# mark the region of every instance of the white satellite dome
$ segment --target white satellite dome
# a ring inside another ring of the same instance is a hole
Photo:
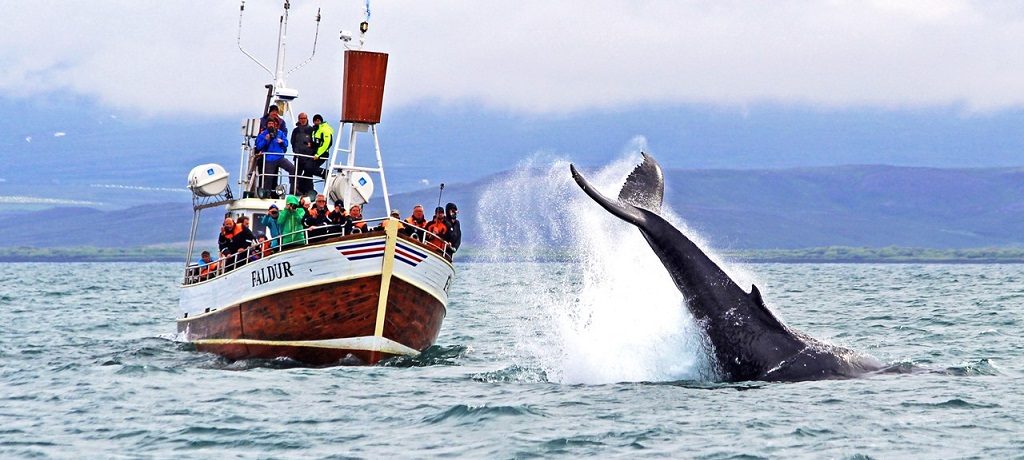
[[[188,187],[195,195],[206,197],[219,195],[227,189],[229,180],[229,174],[223,167],[217,164],[210,163],[197,166],[190,171],[188,178]]]
[[[373,194],[374,189],[374,185],[370,175],[365,172],[359,171],[347,173],[351,175],[351,180],[346,180],[347,175],[344,173],[334,181],[331,186],[331,194],[334,199],[349,199],[345,204],[348,207],[356,204],[361,205],[367,203]],[[346,197],[346,190],[351,190],[351,193]]]

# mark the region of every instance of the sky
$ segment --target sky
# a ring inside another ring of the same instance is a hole
[[[532,1],[409,1],[370,1],[370,28],[365,49],[391,52],[387,99],[388,109],[424,104],[468,104],[513,114],[570,116],[590,111],[627,109],[648,104],[692,104],[737,108],[766,103],[830,110],[857,108],[912,109],[955,106],[967,115],[1019,108],[1024,102],[1024,62],[1019,51],[1024,39],[1024,4],[1012,1],[839,1]],[[250,110],[268,75],[238,51],[239,2],[45,1],[11,2],[4,8],[6,29],[0,49],[0,93],[9,98],[37,98],[58,92],[79,95],[139,117],[240,115]],[[339,84],[323,84],[323,78],[338,81],[341,70],[339,29],[355,30],[364,16],[364,1],[294,1],[290,11],[288,68],[310,55],[316,8],[323,8],[316,59],[287,79],[306,100],[322,102],[325,111],[337,105]],[[271,68],[281,1],[251,0],[246,3],[240,43]]]
[[[382,141],[393,192],[476,179],[540,157],[559,157],[596,168],[641,147],[672,168],[777,168],[855,164],[955,167],[1023,166],[1024,154],[1024,3],[1009,1],[682,0],[674,1],[389,1],[370,1],[370,26],[363,49],[390,53]],[[46,191],[78,183],[63,199],[107,202],[100,192],[176,188],[193,165],[216,160],[234,173],[238,160],[238,120],[259,115],[270,75],[240,51],[239,46],[272,68],[282,0],[248,0],[240,21],[240,1],[152,2],[117,0],[94,2],[0,0],[5,12],[5,34],[0,35],[0,111],[16,114],[9,130],[0,134],[0,156],[17,159],[54,158],[65,168]],[[343,53],[340,30],[355,32],[367,13],[365,0],[293,1],[287,37],[287,84],[300,92],[297,108],[338,121]],[[27,162],[24,169],[0,171],[0,195],[39,197],[40,190],[22,191],[47,163]],[[319,7],[322,19],[317,31],[314,20]]]

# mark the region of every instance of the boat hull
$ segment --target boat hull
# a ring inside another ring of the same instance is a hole
[[[212,352],[233,360],[289,358],[312,365],[373,364],[395,355],[416,355],[436,342],[446,312],[447,289],[455,276],[451,264],[441,256],[400,237],[394,243],[405,256],[390,259],[383,249],[377,258],[373,248],[384,245],[384,235],[369,235],[282,252],[194,285],[183,287],[182,301],[183,315],[176,323],[179,335],[202,351]]]
[[[445,315],[445,308],[440,301],[401,279],[392,279],[386,305],[382,341],[374,337],[381,280],[379,275],[292,290],[248,301],[201,316],[178,321],[178,332],[189,337],[199,350],[216,353],[230,359],[272,358],[285,357],[315,365],[330,365],[344,362],[374,364],[382,359],[400,354],[405,355],[424,350],[435,342]]]

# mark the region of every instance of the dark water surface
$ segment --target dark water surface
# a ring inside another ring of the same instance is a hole
[[[901,365],[905,372],[844,381],[724,384],[708,381],[691,332],[665,331],[664,322],[640,315],[616,322],[635,339],[622,343],[614,329],[601,330],[601,313],[576,306],[592,301],[574,266],[565,264],[462,264],[438,345],[420,358],[395,360],[389,366],[308,368],[282,361],[228,362],[173,340],[179,264],[0,264],[0,458],[250,458],[441,457],[514,458],[547,457],[826,458],[1024,458],[1024,339],[1024,265],[756,265],[743,268],[756,274],[766,299],[791,326]],[[611,305],[627,315],[636,305]],[[640,295],[636,302],[657,302]]]

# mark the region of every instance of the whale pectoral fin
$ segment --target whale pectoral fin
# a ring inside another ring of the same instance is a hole
[[[659,214],[663,202],[664,188],[664,176],[659,164],[653,157],[645,153],[641,152],[643,159],[642,163],[636,166],[628,176],[618,195],[618,201],[654,212]]]
[[[766,305],[759,290],[756,285],[752,284],[751,287],[751,291],[748,295],[753,304],[758,307],[763,316],[763,320],[765,324],[770,325],[776,328],[784,330],[786,327],[775,316],[772,312]]]
[[[641,218],[641,213],[637,208],[630,204],[614,201],[605,196],[598,191],[584,178],[571,163],[570,168],[572,176],[577,183],[584,192],[600,205],[615,216],[632,224],[637,225]]]

